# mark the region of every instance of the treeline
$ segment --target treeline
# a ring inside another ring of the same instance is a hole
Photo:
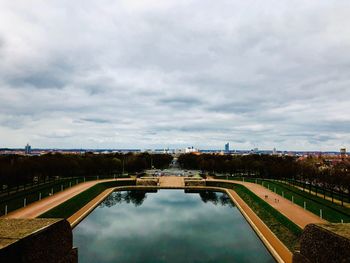
[[[295,157],[287,156],[259,155],[242,155],[238,156],[205,154],[198,155],[192,154],[181,154],[178,159],[180,166],[185,169],[193,169],[200,170],[204,173],[214,174],[218,173],[239,176],[279,179],[289,179],[298,180],[309,184],[343,192],[350,193],[350,164],[349,160],[344,160],[331,165],[325,165],[322,159],[312,158],[312,157],[300,160]]]
[[[179,156],[178,161],[181,167],[185,169],[195,169],[210,173],[222,173],[234,175],[235,174],[244,174],[248,176],[271,177],[275,178],[281,176],[282,174],[286,177],[292,177],[295,175],[298,168],[294,158],[289,156],[283,157],[264,155],[241,155],[237,156],[225,155],[203,154],[199,155],[191,154],[183,154]]]
[[[30,183],[34,181],[43,181],[53,177],[61,177],[59,178],[86,176],[109,175],[125,173],[134,173],[141,172],[146,169],[154,168],[161,169],[168,167],[173,157],[167,154],[152,154],[144,153],[136,154],[132,153],[124,154],[117,153],[109,154],[99,154],[87,153],[82,155],[62,154],[56,153],[54,154],[47,154],[39,156],[32,156],[10,155],[0,157],[0,185],[6,185],[11,186],[26,183]]]

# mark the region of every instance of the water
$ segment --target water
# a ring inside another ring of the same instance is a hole
[[[102,263],[119,262],[221,262],[275,262],[260,240],[226,194],[218,192],[204,191],[192,193],[186,193],[182,190],[159,190],[155,193],[136,191],[130,191],[114,192],[73,230],[74,246],[78,247],[79,261],[83,263],[94,262]]]

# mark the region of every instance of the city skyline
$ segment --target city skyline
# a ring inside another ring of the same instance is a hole
[[[168,153],[172,154],[177,153],[177,154],[186,153],[195,153],[232,154],[266,154],[273,155],[277,154],[290,155],[300,155],[317,156],[325,154],[326,155],[343,155],[348,156],[347,148],[343,147],[337,150],[322,151],[318,150],[299,150],[277,149],[275,147],[272,149],[261,149],[257,148],[245,149],[231,149],[228,141],[223,148],[198,148],[191,146],[176,148],[163,147],[157,148],[139,148],[135,147],[129,148],[64,148],[32,147],[28,142],[24,147],[0,147],[0,154],[13,154],[40,155],[48,153],[77,153],[90,152],[101,153],[122,152],[127,153],[132,152],[137,153],[141,152],[158,153]]]
[[[106,1],[97,2],[89,1],[60,2],[54,1],[37,3],[1,1],[0,8],[0,148],[23,148],[28,142],[35,148],[141,148],[183,148],[191,145],[201,149],[222,149],[228,141],[231,149],[280,149],[294,151],[338,151],[342,147],[350,148],[350,116],[348,112],[350,101],[349,51],[350,47],[350,3],[346,1],[297,1],[292,7],[288,1],[222,1],[218,4],[210,1],[123,1]]]

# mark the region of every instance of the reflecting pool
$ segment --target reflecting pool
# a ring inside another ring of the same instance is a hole
[[[129,191],[114,192],[108,197],[86,218],[73,230],[74,246],[78,247],[79,262],[85,263],[90,262],[108,263],[113,262],[236,262],[275,262],[258,237],[225,193],[208,191],[185,192],[184,190],[161,190],[149,192],[135,190]]]

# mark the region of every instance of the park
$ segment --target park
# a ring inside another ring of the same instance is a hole
[[[229,259],[247,262],[257,260],[251,255],[266,257],[263,262],[307,262],[316,258],[321,262],[334,262],[347,257],[346,251],[333,255],[335,249],[329,241],[337,238],[343,241],[345,248],[350,241],[346,238],[347,228],[350,219],[350,204],[346,190],[325,189],[309,180],[301,180],[306,168],[282,157],[250,157],[236,157],[186,154],[176,157],[177,165],[173,165],[174,158],[170,155],[138,154],[95,156],[90,154],[84,157],[53,155],[45,156],[40,159],[34,157],[36,165],[29,165],[31,157],[25,157],[27,174],[22,185],[9,185],[3,190],[0,205],[2,214],[1,222],[18,221],[23,225],[23,220],[63,220],[70,225],[70,249],[63,257],[71,258],[69,262],[95,262],[104,257],[106,248],[116,243],[123,247],[124,254],[117,253],[110,256],[109,260],[126,259],[137,262],[141,257],[131,258],[130,250],[134,239],[138,251],[144,251],[147,241],[141,241],[144,226],[154,222],[161,221],[149,226],[147,233],[154,238],[152,247],[157,247],[156,243],[169,242],[168,246],[163,247],[165,262],[172,262],[173,249],[180,251],[194,251],[192,261],[198,260],[200,247],[194,247],[196,237],[202,236],[206,243],[208,256],[224,262]],[[114,228],[117,233],[126,235],[119,227],[121,223],[128,230],[128,236],[133,237],[130,244],[121,238],[104,236],[102,229]],[[19,256],[9,252],[18,242],[4,244],[0,252],[0,258]],[[50,171],[56,171],[55,164],[71,172],[64,177]],[[148,257],[143,258],[144,262],[150,262],[160,254],[149,248]],[[230,204],[226,216],[221,216],[220,206]],[[280,168],[276,163],[284,167],[284,176],[274,176]],[[82,166],[72,170],[70,158]],[[236,234],[242,230],[248,236],[240,240]],[[103,242],[107,242],[105,246],[95,245],[94,237]],[[239,158],[242,166],[228,166],[229,162],[236,163]],[[329,239],[314,240],[317,236],[330,235]],[[225,237],[226,241],[221,246],[217,245],[217,240]],[[207,210],[212,217],[205,216],[197,211]],[[187,227],[197,230],[189,236],[186,231]],[[316,247],[309,249],[306,242],[314,242]],[[101,224],[96,230],[91,229],[90,224]],[[219,233],[218,225],[224,225],[223,234]],[[168,234],[159,230],[159,226],[164,226]],[[187,219],[190,214],[197,219],[192,221]],[[231,173],[226,172],[222,167],[230,167]],[[203,220],[208,222],[203,233]],[[234,254],[243,249],[248,253]],[[233,209],[236,219],[230,219]],[[235,225],[236,220],[240,220],[242,226]],[[31,234],[18,240],[30,239]],[[112,212],[117,215],[107,220]],[[177,239],[187,244],[184,248]],[[90,255],[92,246],[96,254]],[[174,211],[170,213],[163,215],[163,211]],[[174,229],[184,235],[174,234]],[[218,236],[213,240],[211,232]],[[262,167],[269,176],[263,175]],[[182,202],[184,206],[173,205]],[[50,159],[50,169],[46,168]],[[217,222],[218,218],[222,218],[223,222]],[[148,209],[153,210],[151,214],[147,213]],[[166,216],[166,221],[159,220]],[[85,171],[80,167],[88,167]],[[228,254],[222,258],[222,253]],[[272,162],[274,166],[267,166]],[[209,247],[216,247],[215,251]]]

